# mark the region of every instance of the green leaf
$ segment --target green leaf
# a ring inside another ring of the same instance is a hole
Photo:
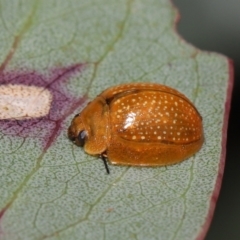
[[[40,87],[52,95],[52,100],[47,100],[51,108],[47,116],[34,118],[34,113],[0,121],[0,183],[0,238],[5,240],[52,239],[202,239],[208,229],[220,188],[225,156],[226,132],[232,85],[231,67],[227,58],[215,53],[203,52],[188,44],[177,35],[174,28],[178,14],[168,0],[121,0],[117,1],[105,0],[91,0],[87,1],[73,0],[34,0],[10,0],[1,2],[1,18],[0,67],[1,85],[7,86],[11,96],[10,106],[17,98],[18,92],[13,91],[9,84]],[[141,168],[118,166],[110,166],[111,175],[106,174],[102,161],[86,154],[67,139],[67,129],[73,116],[83,108],[87,102],[107,87],[125,82],[155,82],[172,86],[187,95],[194,103],[203,117],[205,138],[204,146],[194,157],[174,166],[151,168]],[[2,119],[9,109],[1,106]],[[42,101],[31,103],[31,107],[40,106]]]

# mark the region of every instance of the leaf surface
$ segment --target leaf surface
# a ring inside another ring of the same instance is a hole
[[[40,87],[51,93],[52,97],[50,112],[44,117],[37,118],[22,116],[17,119],[0,119],[0,197],[0,239],[8,240],[29,239],[157,239],[188,239],[203,238],[210,223],[221,182],[225,156],[226,133],[232,84],[232,70],[228,59],[218,54],[201,51],[183,41],[175,32],[174,27],[178,14],[168,0],[121,0],[117,1],[103,0],[82,1],[78,0],[37,0],[31,1],[10,0],[1,2],[0,23],[1,34],[0,51],[0,63],[1,85],[15,85]],[[140,168],[117,166],[110,166],[111,175],[107,175],[101,161],[86,154],[67,139],[67,129],[73,116],[77,113],[92,99],[107,87],[126,82],[155,82],[171,86],[183,93],[194,103],[203,117],[205,138],[204,146],[195,156],[179,164],[173,166],[153,168]],[[37,105],[33,101],[31,107]]]

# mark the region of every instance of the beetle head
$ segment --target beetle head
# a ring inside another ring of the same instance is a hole
[[[68,136],[71,141],[72,141],[77,145],[83,147],[87,138],[87,132],[85,128],[81,118],[81,114],[77,114],[72,121],[72,122],[69,128],[68,129]]]
[[[108,138],[107,130],[109,126],[108,125],[108,107],[105,101],[101,98],[97,97],[96,99],[91,102],[83,109],[81,113],[76,115],[73,119],[71,124],[68,130],[68,135],[70,139],[77,145],[83,147],[85,151],[89,154],[94,155],[99,155],[106,151]]]

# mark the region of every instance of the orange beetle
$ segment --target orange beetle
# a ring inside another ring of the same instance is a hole
[[[198,111],[186,96],[174,89],[164,85],[149,83],[133,83],[129,84],[124,84],[108,88],[104,91],[91,102],[80,113],[75,116],[68,130],[68,137],[77,145],[82,146],[87,153],[101,157],[104,161],[107,172],[109,173],[106,158],[113,164],[137,166],[162,166],[177,163],[191,156],[200,149],[204,141],[202,119]]]

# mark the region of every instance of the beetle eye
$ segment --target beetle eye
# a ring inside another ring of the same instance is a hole
[[[84,130],[80,131],[80,132],[78,136],[78,140],[81,147],[83,147],[85,143],[86,137],[87,135],[85,130]]]

